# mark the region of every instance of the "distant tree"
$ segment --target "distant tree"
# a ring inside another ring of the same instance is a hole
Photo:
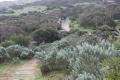
[[[56,40],[59,40],[60,39],[59,36],[58,32],[56,30],[52,29],[48,29],[50,28],[46,29],[41,29],[37,30],[32,33],[33,40],[37,42],[38,44],[43,43],[48,43],[52,42]]]

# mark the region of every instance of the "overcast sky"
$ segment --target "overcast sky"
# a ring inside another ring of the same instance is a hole
[[[0,2],[5,1],[16,1],[14,0],[0,0]]]

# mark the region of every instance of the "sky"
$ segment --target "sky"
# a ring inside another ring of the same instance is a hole
[[[16,1],[14,0],[0,0],[0,2],[5,1]]]

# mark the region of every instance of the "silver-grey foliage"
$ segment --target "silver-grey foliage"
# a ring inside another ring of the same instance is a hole
[[[37,52],[37,56],[41,59],[43,60],[43,62],[47,63],[48,66],[52,64],[55,64],[51,66],[57,66],[55,65],[59,66],[63,65],[67,67],[68,69],[69,67],[70,73],[71,75],[69,80],[103,80],[105,76],[104,76],[102,67],[100,65],[101,61],[105,59],[110,58],[113,56],[115,56],[119,54],[114,48],[114,46],[109,43],[103,41],[100,43],[94,44],[90,44],[85,42],[77,45],[72,45],[65,47],[59,47],[62,45],[58,43],[60,42],[58,42],[55,44],[48,47],[42,51],[41,52]]]

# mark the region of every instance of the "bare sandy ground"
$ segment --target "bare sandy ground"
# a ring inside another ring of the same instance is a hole
[[[38,60],[32,59],[34,60],[31,60],[24,64],[20,66],[15,69],[12,69],[12,68],[4,75],[2,76],[4,77],[0,78],[0,80],[34,80],[37,74],[37,70]]]

